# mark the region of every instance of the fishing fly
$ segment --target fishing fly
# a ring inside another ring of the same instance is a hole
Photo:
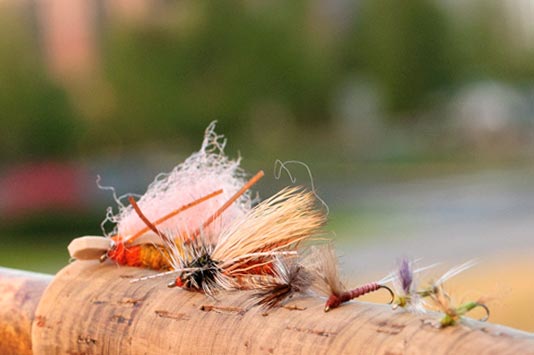
[[[250,277],[250,281],[253,285],[254,292],[251,297],[253,306],[259,306],[265,309],[271,309],[283,304],[297,294],[306,294],[313,284],[314,276],[300,261],[300,257],[281,256],[277,256],[272,264],[272,275],[263,275],[257,278]]]
[[[434,267],[438,264],[434,264],[420,268],[414,269],[414,265],[417,261],[412,261],[407,258],[400,258],[397,269],[392,273],[390,278],[395,296],[394,300],[392,304],[393,309],[402,308],[414,312],[421,313],[426,312],[422,301],[422,297],[417,290],[418,284],[418,273]]]
[[[451,297],[446,290],[443,283],[451,278],[472,267],[477,263],[473,259],[460,265],[453,267],[440,277],[437,281],[430,283],[430,285],[424,289],[418,292],[419,296],[427,300],[425,303],[429,308],[440,311],[443,315],[439,322],[439,327],[445,327],[457,324],[465,314],[476,308],[482,308],[486,314],[480,321],[485,321],[489,318],[490,312],[489,308],[484,304],[482,299],[466,302],[459,305],[455,305]]]
[[[430,296],[431,301],[435,308],[444,314],[439,321],[439,326],[442,328],[455,325],[462,319],[462,317],[475,308],[482,308],[486,314],[483,318],[479,319],[481,321],[486,321],[490,315],[490,309],[485,305],[481,299],[474,301],[469,301],[456,306],[449,295],[444,288],[443,285],[439,285]]]
[[[318,292],[328,298],[325,304],[324,311],[327,312],[340,306],[341,304],[369,293],[384,289],[389,292],[393,302],[394,296],[393,291],[385,284],[391,276],[378,281],[365,284],[353,289],[349,289],[340,281],[340,275],[337,263],[337,258],[333,246],[329,244],[320,248],[314,248],[313,251],[315,263],[313,267],[316,273],[316,282],[314,286]]]
[[[167,174],[158,175],[137,203],[154,226],[166,230],[176,230],[182,235],[190,233],[194,235],[200,227],[206,238],[216,239],[222,229],[235,219],[243,216],[251,209],[252,199],[248,189],[263,176],[263,172],[256,174],[252,183],[245,181],[246,173],[240,168],[240,158],[233,160],[228,158],[224,153],[226,141],[223,136],[215,134],[215,121],[206,130],[201,148]],[[69,246],[71,257],[82,260],[99,259],[104,260],[108,258],[121,265],[141,266],[163,271],[169,268],[165,255],[167,252],[161,242],[161,238],[152,231],[138,216],[131,204],[126,205],[121,201],[129,195],[118,197],[113,194],[120,211],[115,215],[109,207],[103,225],[104,237],[83,237],[73,240]],[[104,232],[104,225],[108,222],[114,223],[112,232]]]
[[[224,230],[215,243],[209,242],[201,232],[195,239],[188,243],[180,236],[176,238],[161,238],[169,252],[168,259],[172,269],[178,274],[176,278],[170,285],[203,292],[210,295],[219,290],[258,289],[258,276],[273,276],[276,268],[273,264],[278,257],[297,256],[299,244],[320,234],[326,220],[325,213],[315,207],[316,201],[313,193],[298,187],[287,187],[266,200],[262,201],[241,218],[237,219]],[[147,278],[157,277],[157,274]]]

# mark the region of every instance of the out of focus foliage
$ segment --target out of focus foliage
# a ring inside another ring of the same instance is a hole
[[[76,136],[80,133],[82,120],[75,113],[69,103],[67,93],[59,85],[52,82],[46,75],[31,24],[26,17],[18,16],[14,13],[0,13],[0,115],[1,119],[0,140],[0,161],[13,161],[18,159],[31,160],[37,160],[43,158],[59,158],[76,154]]]
[[[241,2],[224,0],[220,1],[200,1],[189,4],[188,12],[192,18],[177,20],[184,8],[177,8],[165,16],[167,21],[156,20],[142,27],[113,26],[106,42],[106,76],[112,84],[119,109],[114,116],[116,129],[144,129],[149,138],[174,139],[177,131],[183,130],[197,137],[212,119],[219,119],[236,130],[243,130],[257,106],[267,102],[280,102],[298,122],[307,123],[328,120],[328,100],[339,71],[330,57],[315,46],[306,25],[307,15],[302,1],[276,3],[255,11],[246,8]],[[144,127],[148,119],[156,124]]]
[[[433,1],[421,0],[411,0],[404,2],[401,7],[395,0],[375,0],[364,2],[360,16],[361,20],[356,22],[347,42],[349,52],[355,53],[355,66],[374,79],[383,90],[385,108],[390,112],[407,113],[415,111],[425,105],[431,94],[450,88],[454,81],[456,48],[451,37],[451,28],[445,16]]]
[[[0,139],[0,156],[3,161],[94,155],[140,145],[181,146],[195,144],[201,131],[215,118],[224,123],[224,131],[238,144],[244,141],[268,149],[281,149],[304,135],[320,145],[321,138],[327,138],[332,152],[345,150],[345,145],[371,136],[379,148],[396,152],[395,140],[386,134],[390,125],[396,129],[424,122],[439,122],[436,131],[454,141],[456,134],[442,131],[449,103],[463,88],[473,82],[493,81],[526,89],[534,74],[534,47],[511,41],[515,33],[508,17],[503,16],[504,5],[498,0],[443,3],[431,0],[375,0],[322,2],[309,0],[283,1],[186,0],[177,2],[153,1],[144,16],[133,21],[95,3],[93,25],[97,63],[92,73],[69,83],[69,78],[52,79],[44,61],[46,24],[39,20],[39,6],[2,7],[0,23],[0,101],[2,124]],[[347,115],[345,107],[367,105],[369,109]],[[379,134],[367,134],[367,126],[381,130]],[[353,86],[358,88],[359,98],[350,93]],[[410,137],[407,144],[419,142],[419,137]]]

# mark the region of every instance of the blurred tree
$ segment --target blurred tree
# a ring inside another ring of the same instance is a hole
[[[466,14],[457,14],[454,19],[456,32],[455,36],[461,44],[462,56],[461,66],[462,76],[468,80],[476,80],[494,78],[506,81],[514,81],[518,83],[529,83],[534,77],[534,47],[527,41],[529,30],[525,22],[530,17],[516,18],[521,9],[521,4],[512,2],[504,2],[497,0],[478,0],[472,2],[471,6],[467,8]]]
[[[4,10],[0,22],[0,108],[1,125],[0,136],[0,158],[4,161],[65,157],[74,153],[77,146],[76,140],[80,130],[80,122],[75,120],[65,92],[55,85],[46,77],[34,39],[28,29],[31,28],[26,18],[15,12]]]
[[[254,5],[232,0],[215,1],[194,1],[174,8],[171,4],[165,21],[154,21],[150,24],[141,26],[114,26],[106,40],[105,55],[107,75],[114,89],[117,110],[106,124],[108,129],[120,130],[122,135],[154,137],[176,140],[178,132],[192,135],[196,138],[210,120],[219,119],[225,121],[225,130],[243,131],[255,105],[265,100],[277,102],[293,114],[297,122],[326,121],[330,88],[335,82],[335,67],[321,51],[311,45],[312,39],[307,29],[307,1],[281,2]]]
[[[351,70],[364,72],[376,81],[381,89],[386,109],[393,113],[410,113],[424,105],[430,94],[448,87],[453,82],[455,49],[452,41],[447,19],[432,0],[407,0],[400,3],[393,0],[370,0],[363,2],[359,13],[355,20],[350,39],[347,41],[348,49],[348,63]],[[391,117],[409,117],[404,114]]]

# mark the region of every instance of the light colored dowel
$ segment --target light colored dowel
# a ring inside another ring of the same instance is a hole
[[[164,278],[130,284],[131,279],[147,275],[149,271],[95,262],[75,262],[60,272],[49,286],[37,310],[32,337],[35,354],[291,354],[527,354],[534,354],[534,340],[531,335],[504,327],[474,322],[469,327],[464,325],[438,330],[428,323],[432,316],[415,315],[391,310],[390,306],[352,302],[325,314],[323,310],[323,300],[311,298],[298,298],[291,301],[289,307],[276,309],[265,315],[257,307],[247,311],[242,308],[247,295],[242,292],[231,295],[220,295],[216,301],[201,294],[164,287],[169,280]]]
[[[35,273],[21,271],[0,267],[0,354],[16,354],[23,355],[32,354],[31,341],[31,327],[34,320],[34,315],[39,301],[48,283],[52,280],[52,276]]]

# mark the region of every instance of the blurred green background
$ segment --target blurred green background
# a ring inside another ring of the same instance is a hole
[[[290,180],[286,175],[278,182],[271,174],[276,159],[305,161],[311,168],[318,192],[331,208],[329,229],[343,252],[344,269],[349,278],[362,281],[390,270],[399,256],[422,257],[428,264],[441,260],[449,265],[475,257],[482,260],[461,292],[477,292],[495,299],[495,321],[534,331],[534,321],[524,316],[534,310],[526,295],[534,290],[533,254],[534,179],[534,6],[530,0],[402,0],[301,0],[195,1],[137,0],[3,0],[0,9],[0,265],[52,273],[68,263],[66,244],[78,235],[99,234],[106,207],[114,205],[110,193],[97,189],[96,176],[122,193],[141,193],[157,173],[169,170],[199,147],[204,130],[211,120],[218,120],[218,132],[227,136],[229,156],[241,154],[246,171],[266,170],[269,174],[257,187],[265,197]],[[310,178],[302,167],[290,167],[300,183],[310,185]]]

